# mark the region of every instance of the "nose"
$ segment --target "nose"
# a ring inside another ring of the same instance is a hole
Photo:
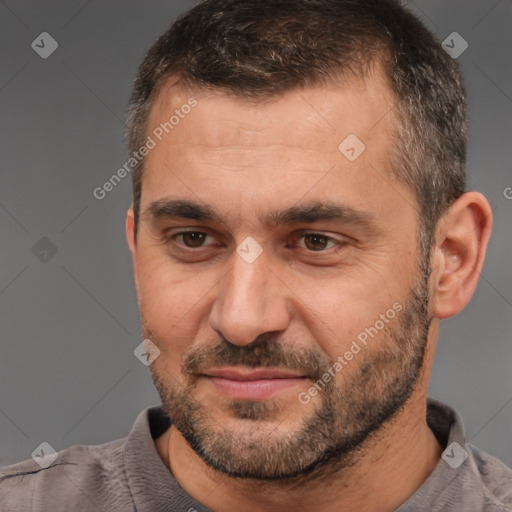
[[[246,261],[235,252],[232,254],[231,269],[220,282],[217,296],[210,312],[209,325],[230,342],[240,346],[249,344],[262,334],[273,332],[283,332],[289,324],[291,316],[290,312],[291,304],[289,300],[291,291],[269,266],[269,261],[264,252],[254,261],[250,263]]]

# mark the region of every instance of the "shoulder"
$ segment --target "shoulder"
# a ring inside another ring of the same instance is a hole
[[[512,512],[512,469],[507,466],[497,458],[470,444],[466,444],[471,453],[471,459],[475,466],[475,468],[481,479],[482,487],[485,499],[489,506],[484,510],[501,511],[507,511]]]
[[[447,446],[447,451],[454,444],[458,444],[460,455],[465,454],[459,464],[454,466],[446,459],[440,462],[429,478],[429,485],[423,486],[424,492],[422,496],[437,504],[442,504],[450,510],[474,510],[490,512],[512,512],[512,469],[492,455],[466,441],[466,437],[462,418],[454,408],[444,403],[429,397],[428,402],[427,423],[442,445]],[[448,458],[453,456],[452,449]]]
[[[43,467],[34,460],[30,459],[8,466],[0,470],[0,511],[12,512],[26,510],[93,510],[100,509],[117,510],[122,503],[124,511],[129,509],[125,508],[125,501],[131,502],[124,475],[123,454],[124,438],[99,445],[74,445],[58,452],[56,458],[47,467]]]

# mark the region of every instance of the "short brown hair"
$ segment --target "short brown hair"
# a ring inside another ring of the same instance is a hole
[[[435,226],[442,212],[465,191],[467,130],[465,90],[457,63],[444,51],[440,43],[415,15],[394,0],[205,0],[178,18],[147,52],[134,83],[127,119],[127,138],[130,151],[137,151],[145,141],[149,112],[159,87],[170,75],[179,75],[186,83],[205,88],[214,88],[239,97],[255,99],[277,96],[291,90],[332,81],[337,77],[364,76],[371,65],[377,62],[381,65],[396,100],[394,114],[398,120],[389,157],[390,167],[394,175],[408,184],[415,193],[419,205],[420,243],[423,254],[430,249]],[[142,160],[133,170],[133,204],[136,226],[139,214],[143,165]]]

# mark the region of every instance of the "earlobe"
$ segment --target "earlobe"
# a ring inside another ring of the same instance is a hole
[[[484,261],[486,251],[492,228],[492,210],[486,198],[478,192],[468,192],[459,197],[450,207],[438,224],[433,260],[431,308],[433,316],[440,319],[449,318],[459,313],[469,302],[477,286]]]

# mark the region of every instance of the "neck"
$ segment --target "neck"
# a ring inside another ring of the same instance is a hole
[[[297,481],[259,482],[232,478],[211,468],[194,452],[180,433],[173,426],[155,442],[162,459],[182,488],[198,502],[211,509],[225,512],[294,511],[299,503],[304,510],[338,511],[379,512],[393,511],[409,498],[421,485],[434,469],[440,458],[442,449],[426,422],[426,400],[424,395],[419,399],[413,396],[389,422],[368,438],[355,455],[352,465],[321,481],[304,479],[298,486]]]

